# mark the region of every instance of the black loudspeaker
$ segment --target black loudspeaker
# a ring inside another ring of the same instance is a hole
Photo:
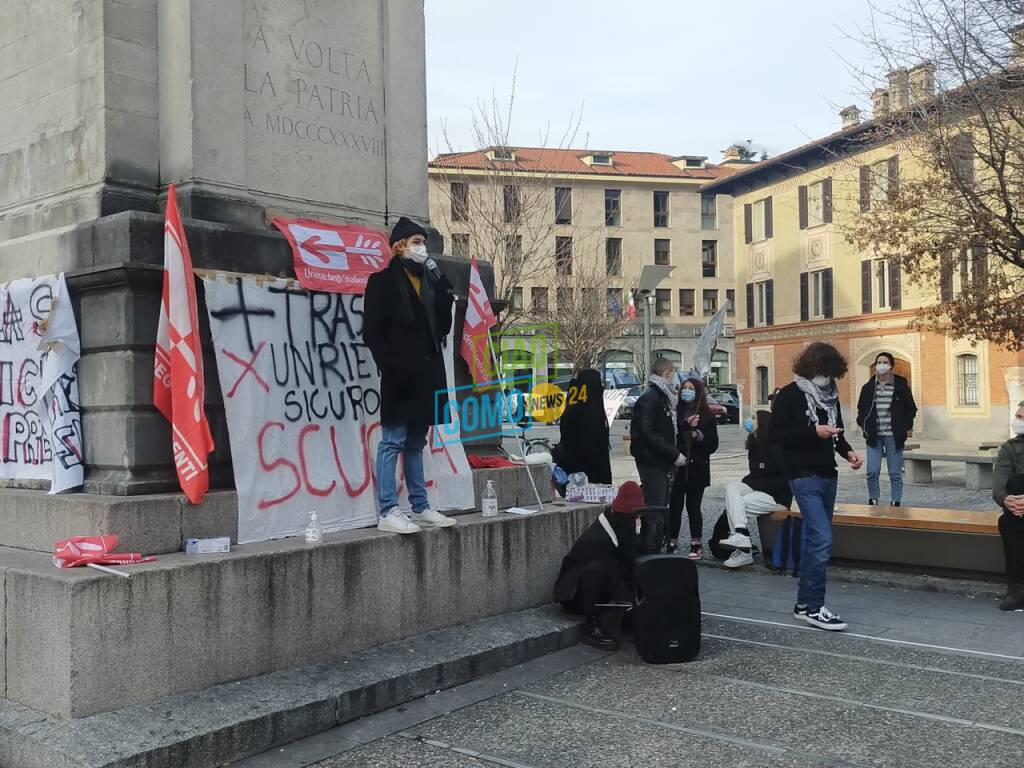
[[[697,567],[693,562],[684,557],[669,555],[652,555],[638,558],[635,562],[634,581],[634,599],[636,607],[631,613],[635,643],[641,659],[650,664],[678,663],[692,661],[699,654],[701,638],[701,613]]]

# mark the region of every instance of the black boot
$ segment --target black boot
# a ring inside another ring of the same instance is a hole
[[[1008,585],[1006,594],[999,606],[1000,610],[1009,611],[1024,609],[1024,584],[1018,583]]]
[[[601,628],[593,618],[587,621],[582,631],[581,642],[604,651],[617,651],[619,647],[618,642]]]

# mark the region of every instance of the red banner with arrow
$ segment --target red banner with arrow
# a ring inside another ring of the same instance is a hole
[[[301,286],[312,291],[343,293],[362,293],[370,275],[384,267],[392,256],[386,235],[379,231],[356,225],[335,225],[308,219],[276,218],[272,222],[285,236],[292,247],[295,272]]]

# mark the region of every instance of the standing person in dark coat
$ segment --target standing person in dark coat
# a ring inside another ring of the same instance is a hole
[[[782,458],[783,468],[802,515],[801,557],[800,578],[794,618],[826,630],[845,630],[848,624],[825,606],[827,567],[832,547],[832,523],[838,483],[835,455],[843,457],[856,470],[862,466],[862,460],[847,442],[836,380],[843,377],[847,371],[847,362],[835,347],[825,342],[813,342],[794,360],[795,381],[779,391],[772,408],[770,444],[777,447]]]
[[[1003,542],[1008,586],[1006,595],[1000,605],[1001,610],[1012,611],[1024,608],[1024,401],[1020,401],[1011,424],[1012,438],[1001,446],[995,463],[993,475],[993,499],[1004,510],[998,521],[998,528]]]
[[[565,612],[584,615],[587,620],[581,642],[606,650],[617,650],[618,644],[599,621],[597,605],[603,603],[619,603],[631,606],[630,586],[633,562],[639,553],[637,533],[638,518],[634,511],[645,504],[641,489],[633,480],[622,484],[613,503],[611,513],[602,513],[594,523],[584,531],[563,560],[553,591],[554,601],[561,603]]]
[[[647,506],[668,506],[671,483],[677,468],[685,465],[686,459],[676,445],[678,393],[676,387],[676,370],[672,362],[665,358],[659,358],[653,362],[648,388],[636,401],[630,426],[631,445],[630,452],[635,460]]]
[[[385,531],[406,534],[420,531],[422,526],[448,527],[455,524],[455,520],[429,508],[423,465],[423,452],[429,427],[447,419],[447,382],[443,353],[444,340],[451,330],[452,285],[427,255],[425,229],[402,216],[389,237],[394,255],[387,267],[369,277],[364,298],[364,337],[381,374],[381,440],[378,447],[375,470],[378,486],[378,529]],[[412,519],[398,509],[396,470],[399,453],[402,457],[412,511]]]
[[[883,351],[876,356],[875,365],[876,374],[865,384],[860,393],[858,402],[857,423],[863,430],[867,445],[867,480],[869,505],[876,506],[880,499],[880,486],[879,481],[882,458],[886,457],[891,490],[891,506],[901,506],[903,486],[902,474],[904,445],[911,431],[918,410],[907,380],[892,373],[895,363],[893,355]]]
[[[583,471],[591,483],[612,484],[609,443],[610,431],[604,408],[604,389],[600,373],[592,369],[584,369],[570,382],[568,395],[570,402],[560,420],[559,466],[568,474]]]
[[[691,540],[688,555],[689,559],[698,560],[702,557],[702,540],[703,524],[702,501],[706,489],[710,484],[710,456],[718,450],[719,442],[716,420],[708,405],[705,388],[699,379],[687,378],[680,387],[677,411],[678,425],[676,446],[687,459],[686,466],[678,470],[672,488],[670,505],[669,553],[677,551],[684,503],[687,510]]]

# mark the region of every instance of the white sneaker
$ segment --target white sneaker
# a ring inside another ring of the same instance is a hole
[[[720,541],[720,546],[727,549],[732,549],[739,550],[743,549],[748,550],[751,548],[751,541],[749,536],[734,532],[730,536]]]
[[[448,527],[456,525],[457,522],[455,518],[444,515],[436,510],[428,509],[413,514],[412,517],[417,525],[425,527]]]
[[[724,563],[724,566],[728,568],[737,568],[754,564],[754,558],[750,552],[746,552],[736,549]]]
[[[379,531],[403,534],[411,534],[420,532],[422,530],[419,525],[411,521],[407,515],[397,510],[391,510],[388,515],[379,518],[377,526]]]

